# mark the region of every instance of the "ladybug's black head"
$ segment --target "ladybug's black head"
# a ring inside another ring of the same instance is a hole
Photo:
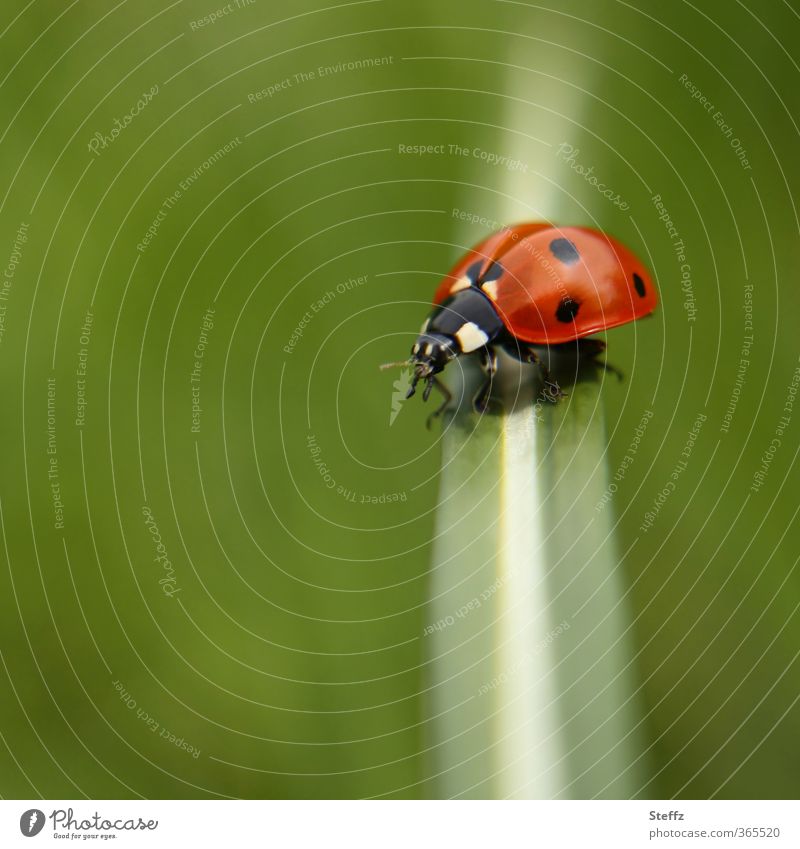
[[[426,383],[422,398],[427,401],[435,381],[435,375],[443,371],[448,362],[462,354],[469,354],[482,348],[497,338],[503,327],[502,321],[489,298],[476,288],[467,288],[436,305],[424,323],[412,349],[410,359],[402,363],[385,364],[384,368],[400,365],[413,367],[413,376],[406,397],[410,398],[415,393],[417,383],[422,380]]]
[[[456,340],[452,337],[444,334],[432,332],[423,332],[418,337],[411,351],[410,363],[414,368],[414,373],[411,384],[406,396],[408,399],[415,393],[417,384],[420,380],[427,381],[423,394],[423,400],[427,400],[431,391],[435,375],[443,370],[448,362],[455,358],[460,352],[460,348]]]

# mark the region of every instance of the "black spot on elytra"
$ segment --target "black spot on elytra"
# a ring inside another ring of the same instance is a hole
[[[480,279],[480,284],[497,280],[502,276],[504,270],[498,261],[493,261],[487,269]]]
[[[633,277],[634,286],[637,293],[640,297],[644,298],[646,294],[645,284],[641,276],[634,272]]]
[[[556,317],[558,321],[565,323],[569,323],[573,321],[578,312],[580,305],[580,303],[571,298],[564,298],[561,302],[556,311]]]
[[[472,285],[477,285],[478,278],[481,269],[483,265],[483,259],[471,264],[467,270],[466,275],[469,279]]]
[[[549,246],[552,253],[561,263],[568,265],[572,265],[578,262],[580,258],[579,252],[574,244],[569,240],[565,238],[559,238],[551,241]]]

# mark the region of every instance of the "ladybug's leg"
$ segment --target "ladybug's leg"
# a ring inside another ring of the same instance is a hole
[[[544,394],[547,399],[556,403],[560,397],[566,397],[566,393],[563,393],[557,381],[552,379],[549,370],[544,364],[534,348],[516,339],[503,346],[505,351],[522,362],[538,365],[541,376],[545,385]]]
[[[582,338],[577,340],[578,350],[579,356],[587,358],[595,358],[606,350],[606,344],[603,340],[590,338]],[[620,382],[624,379],[624,373],[606,361],[603,361],[598,364],[616,376]]]
[[[605,351],[607,347],[605,341],[599,339],[583,337],[576,340],[578,350],[580,355],[588,357],[594,357]]]
[[[477,412],[483,414],[487,409],[487,405],[488,397],[490,393],[494,376],[497,370],[497,356],[495,350],[490,347],[484,347],[480,352],[480,366],[486,378],[474,396],[472,401],[473,409]]]
[[[439,417],[449,405],[452,399],[452,394],[441,381],[434,377],[432,380],[432,384],[442,395],[444,399],[440,406],[426,418],[426,427],[430,430],[433,420]]]

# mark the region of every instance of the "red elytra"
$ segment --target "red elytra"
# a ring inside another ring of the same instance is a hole
[[[440,304],[466,287],[477,285],[490,299],[507,330],[520,341],[540,345],[560,344],[636,320],[652,312],[658,304],[657,290],[645,266],[628,248],[603,232],[585,227],[556,227],[543,222],[530,222],[507,228],[494,234],[473,248],[456,264],[437,289],[433,304]]]

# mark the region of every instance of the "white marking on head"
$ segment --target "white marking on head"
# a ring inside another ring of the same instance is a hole
[[[420,345],[417,343],[415,343],[413,347],[412,353],[415,354],[420,350]]]
[[[433,343],[428,343],[426,346],[425,351],[425,355],[428,356],[433,352],[434,348],[434,347]]]
[[[463,353],[469,353],[485,345],[488,342],[489,336],[473,322],[467,322],[458,330],[455,336],[458,341]]]

